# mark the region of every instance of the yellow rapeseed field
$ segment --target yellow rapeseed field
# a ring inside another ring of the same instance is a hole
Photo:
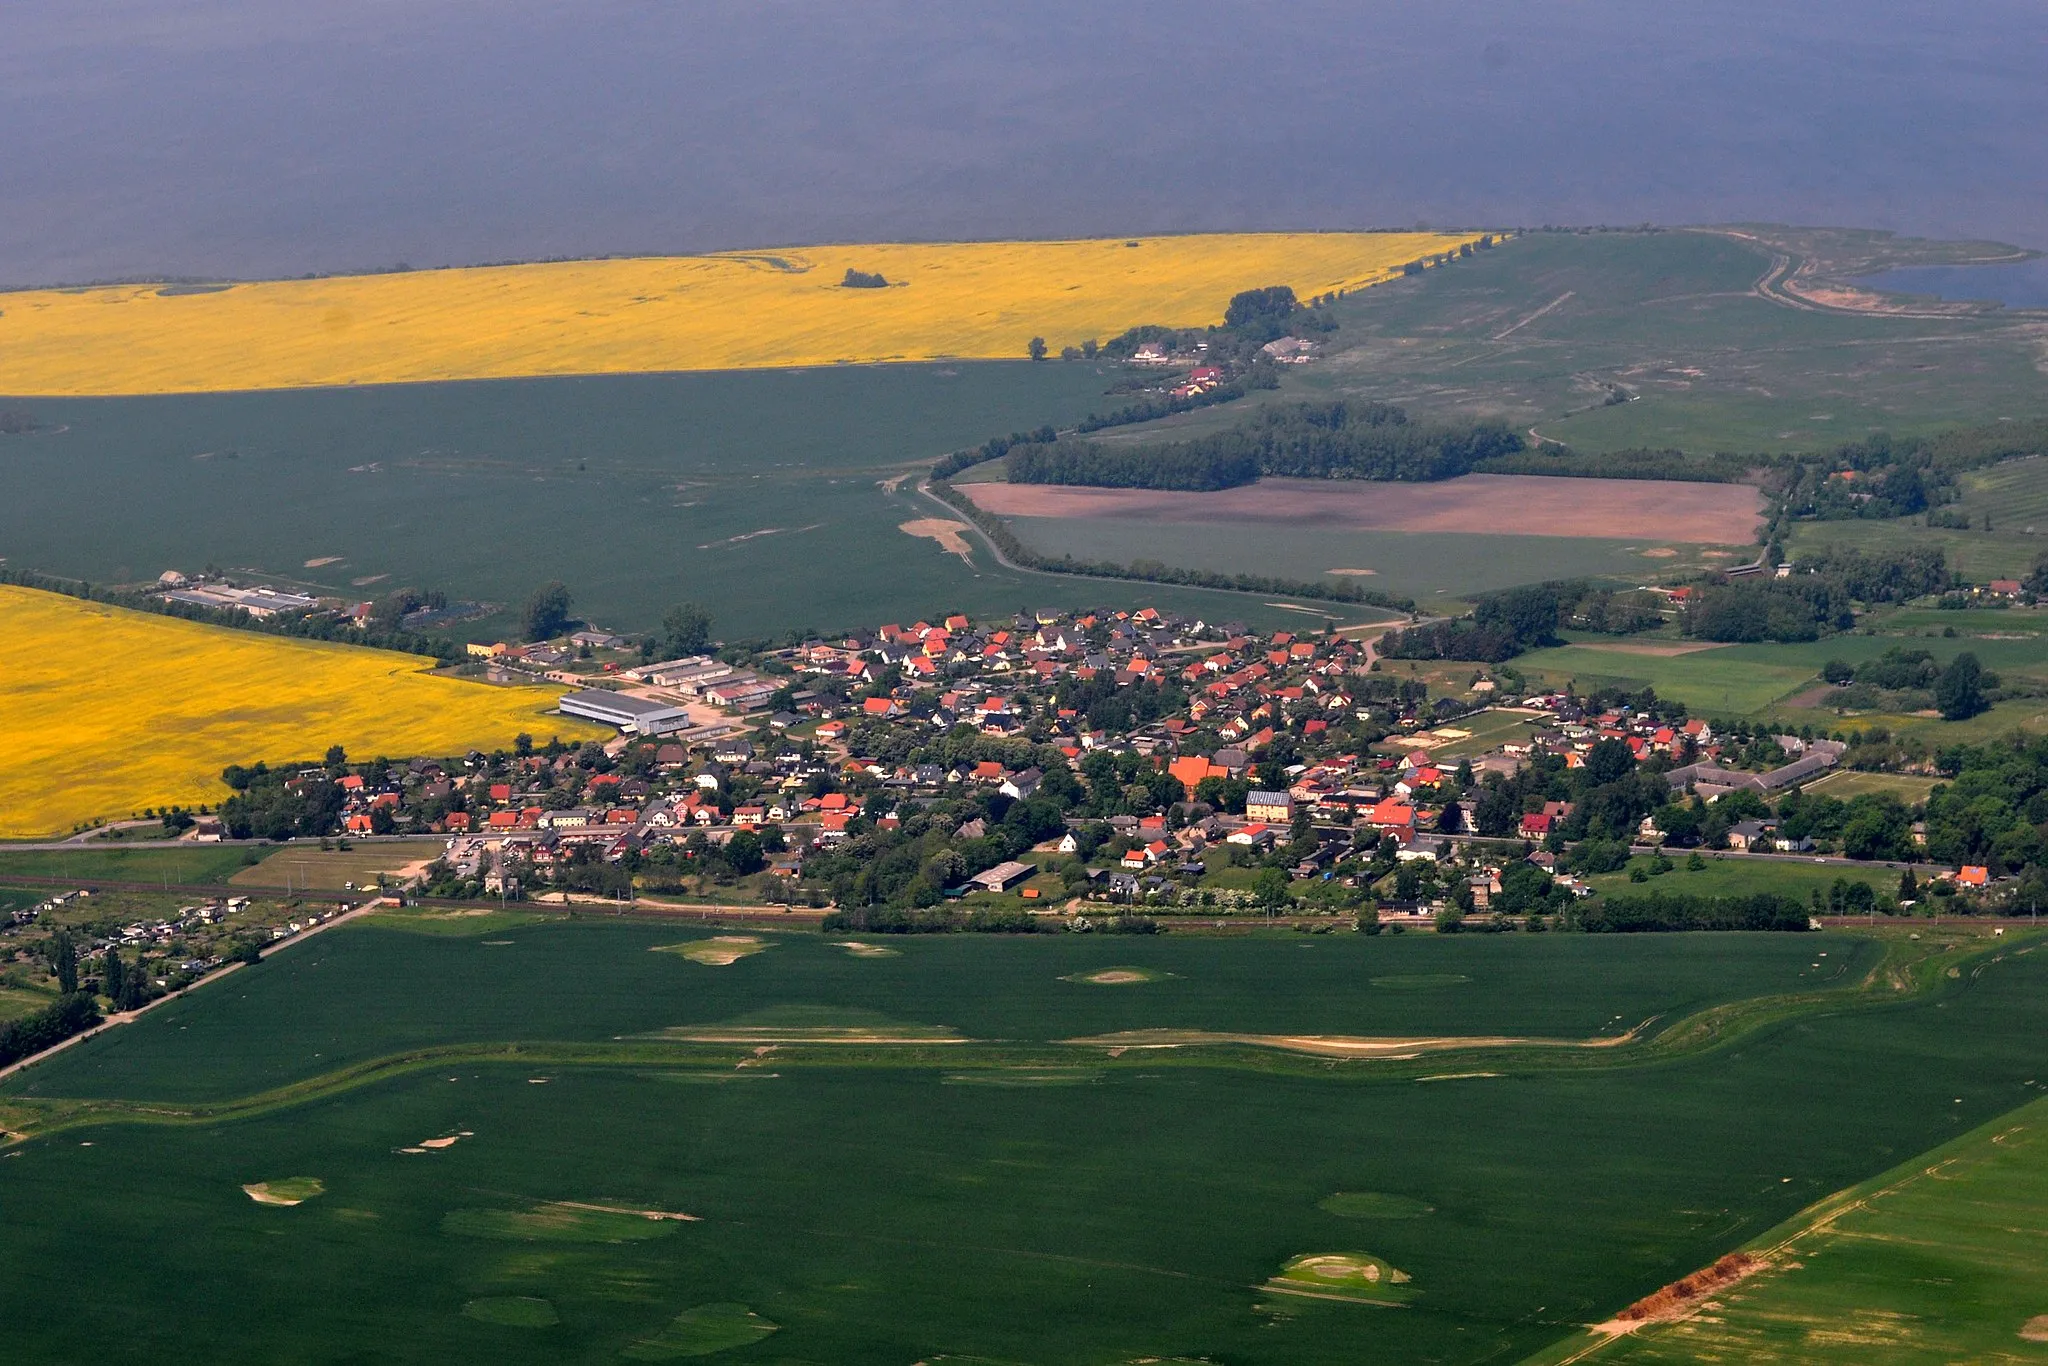
[[[194,392],[553,375],[804,366],[837,363],[1021,357],[1031,336],[1043,336],[1053,351],[1145,323],[1192,327],[1219,322],[1229,296],[1246,288],[1287,283],[1303,298],[1381,283],[1406,263],[1475,240],[1472,234],[1267,233],[1047,242],[839,245],[699,256],[548,263],[242,284],[202,291],[148,285],[0,293],[0,394],[61,396]],[[842,288],[847,269],[883,274],[889,288]]]
[[[67,832],[80,822],[124,818],[141,809],[218,803],[229,794],[219,775],[228,764],[317,759],[334,743],[359,757],[459,754],[474,746],[507,746],[518,732],[578,739],[604,733],[581,722],[540,714],[554,703],[554,688],[502,688],[429,675],[432,660],[351,646],[294,640],[201,625],[0,584],[0,636],[7,644],[0,670],[0,837]]]

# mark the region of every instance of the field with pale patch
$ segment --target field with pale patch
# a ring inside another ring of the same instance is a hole
[[[474,746],[507,746],[518,732],[577,739],[601,733],[583,723],[544,714],[558,689],[493,687],[427,674],[433,661],[391,652],[274,637],[191,623],[0,584],[0,634],[7,642],[0,711],[0,836],[18,837],[67,831],[82,822],[125,817],[144,808],[217,803],[230,794],[218,776],[228,764],[317,759],[334,743],[358,758],[460,753]]]
[[[1303,298],[1382,283],[1410,260],[1454,249],[1477,236],[1424,233],[1262,233],[1051,242],[838,245],[681,257],[580,261],[207,286],[129,285],[0,294],[0,394],[61,396],[201,392],[531,376],[788,367],[841,363],[1022,357],[1031,336],[1043,336],[1053,351],[1145,324],[1192,326],[1219,322],[1230,295],[1248,288],[1287,283]],[[848,269],[885,276],[886,288],[843,288]]]

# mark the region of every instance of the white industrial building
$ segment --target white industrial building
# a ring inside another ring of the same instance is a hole
[[[615,726],[624,731],[649,736],[666,734],[688,728],[691,723],[687,710],[667,703],[604,690],[584,690],[563,695],[558,707],[562,713]]]

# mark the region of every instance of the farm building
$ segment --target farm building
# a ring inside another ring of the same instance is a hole
[[[661,735],[688,728],[690,721],[687,710],[664,703],[602,690],[586,690],[563,695],[558,706],[564,714],[597,721],[642,735]]]
[[[1035,865],[1016,861],[1006,861],[968,879],[968,884],[973,887],[992,892],[1003,892],[1037,872]]]

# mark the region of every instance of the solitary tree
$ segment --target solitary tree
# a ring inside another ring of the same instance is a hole
[[[1974,653],[1963,652],[1939,675],[1934,688],[1935,702],[1943,718],[1952,721],[1966,719],[1985,710],[1987,705],[1983,690],[1983,671]]]
[[[560,633],[570,620],[572,597],[566,586],[561,581],[550,581],[537,588],[529,598],[524,608],[523,619],[526,634],[530,640],[543,640]]]
[[[1036,361],[1043,361],[1047,354],[1047,344],[1042,336],[1034,336],[1028,344],[1028,353],[1031,360]]]
[[[120,1009],[127,995],[124,965],[116,949],[109,947],[104,958],[102,974],[102,993],[116,1009]]]
[[[709,644],[712,619],[706,610],[692,601],[671,607],[662,620],[663,647],[671,657],[700,653]]]
[[[735,872],[743,876],[758,872],[765,866],[761,841],[753,832],[744,830],[733,835],[724,852]]]
[[[1284,284],[1240,292],[1231,299],[1226,311],[1225,326],[1234,329],[1243,328],[1249,325],[1276,323],[1290,316],[1301,308],[1292,288]]]

